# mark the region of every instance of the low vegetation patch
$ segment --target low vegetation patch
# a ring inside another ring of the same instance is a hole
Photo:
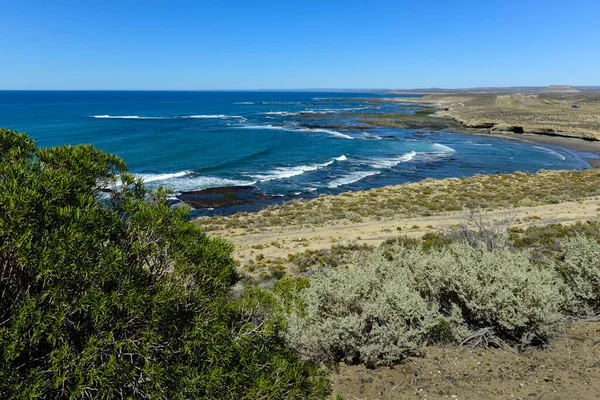
[[[199,218],[194,222],[208,230],[240,229],[251,230],[285,225],[304,226],[320,226],[333,223],[349,223],[358,218],[362,221],[383,220],[393,218],[407,218],[440,214],[468,209],[499,209],[523,206],[533,206],[581,200],[587,197],[600,195],[600,169],[577,171],[541,171],[535,174],[521,173],[490,175],[477,175],[467,178],[450,178],[442,180],[427,179],[421,182],[368,190],[363,192],[347,193],[335,196],[324,196],[311,200],[297,200],[271,207],[256,213],[241,213],[226,217]]]
[[[395,363],[408,356],[420,354],[426,344],[439,341],[459,343],[471,333],[487,327],[503,339],[528,344],[536,340],[546,340],[555,332],[563,318],[559,311],[565,299],[558,288],[556,272],[531,264],[527,253],[515,253],[507,249],[495,249],[491,251],[481,245],[475,247],[464,243],[455,243],[443,249],[425,251],[417,247],[394,246],[364,254],[343,268],[327,268],[317,273],[311,278],[310,287],[301,292],[304,308],[291,315],[288,324],[288,339],[307,359],[332,362],[341,361],[378,365]]]
[[[506,225],[501,229],[483,228],[466,234],[463,228],[444,234],[427,234],[421,239],[400,238],[386,242],[377,249],[357,249],[346,261],[332,266],[322,262],[312,275],[309,286],[298,293],[302,307],[292,310],[288,320],[287,340],[308,360],[332,363],[342,361],[350,364],[361,363],[371,366],[394,364],[407,357],[421,354],[429,343],[449,343],[468,345],[532,345],[548,343],[568,319],[594,316],[600,314],[600,245],[596,240],[600,233],[595,221],[561,229],[563,235],[550,245],[556,250],[552,258],[540,258],[539,248],[524,249],[522,238],[536,236],[537,228],[515,234]]]

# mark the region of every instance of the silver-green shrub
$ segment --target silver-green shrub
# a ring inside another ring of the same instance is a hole
[[[345,361],[349,363],[358,362],[375,365],[393,363],[409,355],[419,355],[426,341],[427,333],[436,322],[436,312],[429,309],[425,300],[413,289],[415,284],[404,279],[411,277],[396,276],[392,280],[386,271],[378,271],[377,262],[372,261],[364,265],[351,265],[347,268],[325,270],[315,275],[310,282],[310,287],[300,292],[305,306],[304,312],[295,312],[289,317],[287,336],[288,340],[305,358],[323,362]]]
[[[559,289],[558,278],[552,269],[539,267],[531,263],[527,253],[513,252],[506,248],[497,248],[490,251],[481,245],[475,247],[460,243],[456,243],[443,250],[422,255],[415,255],[413,250],[409,258],[406,250],[398,249],[394,259],[406,269],[410,270],[420,294],[430,302],[437,305],[441,313],[453,306],[457,306],[462,312],[462,316],[471,328],[480,327],[492,327],[500,334],[506,335],[523,342],[528,342],[534,337],[550,337],[562,320],[560,309],[563,299]]]
[[[566,312],[579,316],[588,316],[600,313],[600,245],[592,238],[588,238],[582,235],[578,235],[567,240],[564,244],[563,248],[565,255],[564,262],[558,264],[558,270],[562,277],[565,285],[565,295],[566,299],[565,304]]]
[[[489,250],[484,247],[458,243],[441,250],[423,251],[419,248],[393,246],[371,252],[356,259],[346,268],[326,269],[311,279],[310,286],[299,293],[305,307],[292,313],[288,320],[287,340],[306,358],[318,361],[334,361],[357,362],[373,365],[389,364],[411,355],[419,354],[426,343],[437,340],[459,341],[472,329],[491,327],[498,334],[526,342],[535,337],[548,337],[556,330],[562,319],[560,310],[563,300],[559,287],[557,274],[551,269],[543,269],[530,263],[527,253],[514,253],[504,248]]]

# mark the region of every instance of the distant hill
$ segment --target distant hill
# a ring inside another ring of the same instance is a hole
[[[544,93],[573,93],[578,92],[580,91],[571,86],[567,85],[551,85],[541,91]]]
[[[528,94],[547,93],[566,93],[589,92],[600,92],[600,86],[580,86],[558,85],[543,86],[518,87],[485,87],[463,88],[450,89],[434,88],[402,89],[392,91],[395,93],[403,93],[438,94],[461,93],[524,93]]]

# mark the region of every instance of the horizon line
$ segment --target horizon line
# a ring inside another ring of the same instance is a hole
[[[543,86],[535,85],[530,86],[485,86],[463,87],[452,88],[450,87],[431,87],[409,88],[278,88],[256,88],[244,89],[236,88],[228,89],[224,88],[198,89],[105,89],[95,89],[91,88],[79,89],[4,89],[0,88],[0,92],[33,91],[96,91],[148,91],[193,92],[273,92],[323,91],[327,92],[342,91],[355,91],[359,92],[364,91],[384,91],[388,92],[401,91],[433,91],[437,90],[444,91],[488,90],[497,89],[535,89],[556,87],[587,88],[596,88],[600,89],[600,85],[547,85]]]

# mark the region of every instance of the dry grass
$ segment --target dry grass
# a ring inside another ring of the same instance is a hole
[[[297,228],[323,226],[334,223],[354,223],[435,215],[466,209],[478,208],[491,210],[513,207],[555,204],[567,201],[576,201],[587,197],[600,195],[600,169],[579,171],[541,171],[536,174],[519,173],[492,175],[478,175],[468,178],[452,178],[441,180],[427,179],[421,182],[387,187],[358,192],[324,196],[310,200],[295,200],[279,206],[274,206],[255,213],[241,213],[226,217],[199,218],[195,222],[208,230],[226,231],[231,229],[244,230],[249,233],[265,228],[289,226],[293,226]]]

